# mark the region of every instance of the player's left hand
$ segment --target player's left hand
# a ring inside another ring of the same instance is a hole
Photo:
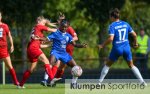
[[[133,48],[136,49],[140,46],[137,44],[133,44]]]
[[[10,48],[10,52],[11,54],[14,50],[14,46],[11,46]]]
[[[87,47],[87,44],[85,43],[82,44],[84,49],[85,48]]]

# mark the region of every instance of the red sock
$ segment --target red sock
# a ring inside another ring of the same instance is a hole
[[[22,80],[20,83],[20,86],[23,86],[26,81],[29,77],[31,73],[28,69],[26,72],[24,72]]]
[[[15,70],[14,69],[14,68],[10,69],[9,70],[9,71],[13,79],[13,81],[15,85],[19,85],[18,79],[17,79]]]
[[[61,78],[64,73],[64,70],[59,70],[59,68],[55,76],[57,78]]]
[[[56,74],[58,67],[57,66],[53,66],[52,68],[52,72],[55,77],[55,75]]]
[[[51,81],[54,77],[54,76],[49,64],[45,64],[44,66],[47,73]]]

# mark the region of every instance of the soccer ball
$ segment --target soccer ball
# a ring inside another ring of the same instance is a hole
[[[82,75],[82,71],[83,72],[81,67],[79,66],[74,66],[71,71],[71,74],[74,76],[78,77]]]

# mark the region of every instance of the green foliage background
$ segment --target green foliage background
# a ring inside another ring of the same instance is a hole
[[[43,15],[48,18],[55,22],[57,19],[58,12],[62,12],[65,13],[66,17],[70,21],[71,25],[76,31],[78,35],[79,39],[78,43],[82,43],[84,42],[88,44],[88,48],[84,49],[79,49],[75,48],[74,54],[74,58],[77,59],[78,63],[86,68],[98,68],[104,60],[102,58],[107,57],[110,51],[111,47],[111,45],[100,51],[97,48],[97,44],[102,43],[107,37],[107,28],[110,23],[109,18],[109,10],[116,7],[120,9],[121,13],[121,19],[129,22],[136,32],[138,33],[140,28],[143,27],[145,28],[147,34],[150,35],[150,8],[149,4],[150,4],[149,0],[1,0],[0,5],[0,9],[3,13],[3,21],[7,23],[9,25],[12,32],[13,37],[15,46],[15,51],[12,55],[12,59],[15,60],[21,59],[24,63],[27,58],[26,57],[26,47],[29,40],[29,36],[32,28],[34,26],[36,17],[40,15]],[[44,51],[49,57],[49,50],[51,49],[44,49]],[[84,60],[82,59],[86,59],[86,61]],[[94,60],[97,59],[99,60]]]

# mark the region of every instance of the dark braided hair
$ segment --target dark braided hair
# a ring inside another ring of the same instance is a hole
[[[64,26],[65,24],[69,25],[69,24],[68,20],[64,19],[62,19],[60,23],[60,25]]]

